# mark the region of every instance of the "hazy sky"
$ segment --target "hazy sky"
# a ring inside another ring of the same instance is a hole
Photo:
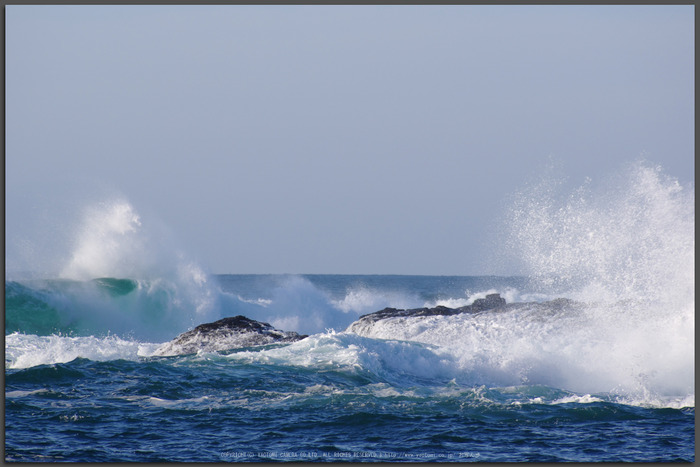
[[[517,272],[484,261],[506,198],[555,158],[575,186],[586,177],[597,179],[642,156],[683,182],[694,181],[694,6],[10,6],[6,6],[6,257],[8,270],[42,268],[65,259],[74,245],[75,227],[86,207],[108,199],[127,199],[140,215],[143,227],[164,225],[176,244],[210,273],[313,273],[508,274]]]

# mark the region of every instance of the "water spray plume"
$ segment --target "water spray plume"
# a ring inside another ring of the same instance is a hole
[[[595,193],[591,190],[590,181],[561,201],[553,197],[557,181],[546,180],[520,195],[511,213],[511,246],[521,253],[531,276],[545,286],[565,287],[580,300],[613,301],[626,300],[694,300],[694,187],[682,187],[678,181],[664,175],[659,168],[637,163],[614,188]]]
[[[82,223],[76,236],[74,250],[70,261],[62,271],[60,276],[67,279],[87,280],[99,277],[133,277],[138,273],[142,273],[146,266],[145,260],[148,256],[143,237],[139,235],[142,227],[140,218],[129,203],[122,200],[108,202],[104,202],[86,209]]]

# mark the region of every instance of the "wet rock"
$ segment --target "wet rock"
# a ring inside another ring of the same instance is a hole
[[[432,308],[402,309],[388,308],[369,314],[362,316],[348,327],[347,331],[354,332],[360,329],[364,329],[373,323],[380,320],[394,318],[407,318],[427,316],[446,315],[453,315],[465,313],[474,313],[501,308],[506,306],[506,301],[498,294],[489,294],[486,298],[474,300],[473,304],[457,308],[451,308],[443,306],[439,306]]]
[[[506,300],[501,297],[500,298],[500,294],[489,294],[484,298],[476,299],[473,304],[465,307],[457,308],[462,312],[472,312],[483,311],[501,307],[506,305]]]
[[[476,314],[484,312],[508,312],[518,310],[533,310],[543,317],[565,311],[570,312],[580,311],[584,305],[569,299],[560,298],[545,302],[508,303],[498,294],[491,294],[483,298],[477,299],[470,305],[457,308],[451,308],[443,306],[439,306],[432,308],[404,309],[386,308],[377,312],[362,316],[348,327],[346,331],[365,335],[373,327],[374,323],[381,320],[397,318],[413,318],[442,315],[446,316],[464,314]]]
[[[291,332],[283,331],[273,328],[269,323],[259,322],[240,315],[238,316],[224,318],[215,322],[202,324],[180,335],[173,340],[160,346],[153,355],[160,356],[167,356],[189,354],[201,351],[209,352],[222,351],[240,348],[277,343],[294,342],[309,336]]]

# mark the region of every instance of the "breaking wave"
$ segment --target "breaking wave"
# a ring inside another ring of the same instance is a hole
[[[334,277],[294,276],[254,278],[239,290],[231,285],[232,277],[207,275],[192,261],[158,244],[131,205],[123,201],[104,203],[88,210],[71,258],[59,279],[11,280],[6,282],[6,366],[11,369],[66,362],[79,357],[97,360],[151,358],[153,347],[200,323],[241,314],[285,330],[311,334],[310,338],[288,345],[249,349],[217,357],[245,364],[273,364],[363,374],[380,382],[404,387],[458,384],[464,386],[508,387],[543,386],[576,393],[557,396],[560,402],[571,396],[581,403],[612,396],[631,403],[664,406],[694,405],[694,190],[663,174],[660,168],[636,164],[610,186],[595,190],[590,182],[569,195],[557,195],[558,180],[547,180],[520,193],[510,213],[511,236],[506,247],[520,252],[528,268],[529,282],[508,278],[501,279],[429,278],[361,277],[336,285]],[[555,310],[524,304],[504,313],[390,319],[375,323],[357,335],[343,331],[361,315],[387,307],[406,308],[467,305],[489,293],[500,293],[509,302],[541,302],[560,296],[576,300],[579,306]]]

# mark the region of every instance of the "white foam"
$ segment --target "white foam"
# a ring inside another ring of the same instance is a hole
[[[618,318],[626,312],[608,307],[590,307],[580,311],[559,314],[543,313],[535,307],[525,307],[507,312],[409,318],[394,318],[379,321],[357,331],[363,335],[371,338],[408,340],[436,346],[454,362],[454,374],[460,384],[484,384],[496,386],[535,384],[565,389],[578,393],[605,393],[630,394],[636,400],[646,391],[660,396],[683,396],[694,393],[693,355],[686,350],[692,346],[694,322],[691,314],[673,324],[662,318],[634,321],[634,310],[628,310],[629,320],[625,327],[620,327]]]
[[[608,389],[636,401],[654,400],[667,397],[694,398],[694,255],[694,185],[681,186],[677,180],[664,174],[660,168],[638,161],[607,184],[594,189],[591,181],[567,196],[556,197],[557,180],[546,178],[539,184],[520,194],[511,212],[511,231],[510,246],[516,251],[520,251],[532,277],[538,279],[542,286],[555,285],[568,297],[592,304],[585,313],[560,330],[546,343],[560,355],[568,355],[567,362],[581,374],[567,378],[581,387],[586,380],[598,390]]]
[[[37,390],[31,390],[27,391],[19,390],[14,391],[6,392],[6,398],[17,398],[24,397],[37,394],[47,393],[50,391],[47,389],[39,389]]]
[[[439,348],[414,342],[406,342],[393,339],[370,339],[349,333],[339,333],[331,332],[311,336],[305,339],[283,347],[253,352],[240,352],[228,355],[227,358],[239,361],[288,365],[292,365],[321,370],[337,369],[352,372],[364,372],[386,378],[393,381],[399,381],[405,378],[431,380],[437,383],[454,378],[456,367],[451,356],[443,352]]]
[[[553,401],[551,404],[560,404],[573,403],[586,404],[598,402],[603,402],[603,399],[589,394],[586,394],[581,396],[575,395],[567,396]]]
[[[110,336],[102,338],[92,337],[72,337],[55,335],[47,336],[28,335],[16,333],[5,336],[5,352],[6,368],[15,369],[22,369],[36,366],[70,362],[78,358],[84,358],[96,361],[105,361],[121,359],[130,360],[136,360],[141,356],[150,352],[155,349],[155,345],[122,339],[115,336]]]

